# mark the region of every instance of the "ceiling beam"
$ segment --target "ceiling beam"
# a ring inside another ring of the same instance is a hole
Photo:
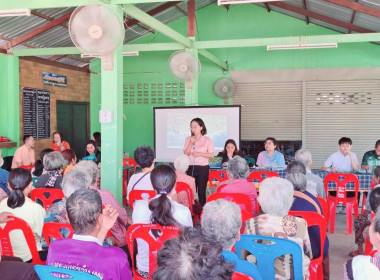
[[[380,18],[380,9],[378,9],[363,5],[364,4],[357,3],[357,1],[353,2],[348,0],[325,0],[323,1],[327,2],[341,6],[347,8],[351,9],[355,11],[359,12],[376,17]]]
[[[356,14],[356,10],[353,10],[353,12],[351,18],[350,23],[353,24]],[[351,30],[348,30],[348,33],[351,33]],[[358,2],[358,0],[355,0],[355,2]]]
[[[203,41],[194,42],[194,47],[198,49],[200,54],[205,55],[205,53],[201,53],[202,49],[238,48],[249,47],[261,47],[269,45],[295,45],[299,44],[334,43],[349,43],[372,42],[380,42],[380,33],[356,33],[352,34],[317,35],[305,36],[296,36],[282,37],[266,38],[244,39],[225,40]],[[123,51],[138,51],[142,52],[155,51],[167,51],[182,50],[186,48],[180,43],[150,43],[148,44],[127,44],[123,46]],[[17,56],[55,55],[72,54],[80,54],[80,51],[74,47],[68,47],[66,48],[51,48],[25,49],[13,50],[13,54]]]
[[[86,69],[76,66],[66,64],[55,61],[52,61],[47,59],[36,57],[22,57],[24,58],[19,58],[26,61],[30,61],[40,63],[45,65],[49,65],[62,68],[73,70],[81,72],[89,73],[91,72],[87,69]]]
[[[67,56],[65,55],[54,55],[54,56],[47,58],[52,61],[56,61],[63,57]]]
[[[269,7],[268,3],[264,3],[264,5],[268,13],[272,12],[271,11],[270,7]]]
[[[72,13],[73,12],[70,12],[54,20],[23,35],[1,46],[0,47],[1,48],[5,49],[9,49],[26,41],[43,33],[47,31],[52,28],[53,28],[62,23],[67,21],[70,17]]]
[[[195,17],[195,1],[193,0],[191,0],[187,2],[188,6],[188,11],[187,24],[188,30],[187,28],[188,36],[189,37],[195,37],[195,30],[196,26]]]
[[[124,5],[125,11],[127,14],[133,17],[141,22],[146,25],[160,32],[170,38],[182,44],[189,49],[194,47],[193,41],[173,29],[147,14],[143,11],[137,8],[136,6],[127,4],[129,5]],[[213,62],[222,67],[222,69],[227,69],[228,67],[226,63],[220,59],[217,58],[206,50],[203,50],[201,54]]]
[[[61,8],[68,7],[74,7],[92,4],[95,3],[87,0],[56,0],[52,1],[40,0],[12,0],[10,1],[0,1],[0,9],[21,9],[25,8],[36,9]],[[104,1],[95,1],[98,2],[106,2]],[[131,2],[133,1],[128,1]]]
[[[342,28],[350,30],[361,33],[369,33],[374,32],[374,31],[354,25],[349,23],[334,19],[330,17],[323,15],[301,8],[290,5],[284,2],[271,2],[271,5],[283,9],[309,17],[327,23],[338,26]],[[326,0],[329,1],[331,0]]]
[[[177,4],[176,6],[175,4],[176,9],[177,9],[181,12],[186,16],[187,16],[187,12]]]
[[[53,17],[47,16],[41,13],[37,12],[33,10],[32,9],[31,14],[32,14],[38,17],[42,18],[46,20],[51,21],[56,20]],[[68,25],[64,23],[63,23],[59,25],[66,28],[68,28]]]

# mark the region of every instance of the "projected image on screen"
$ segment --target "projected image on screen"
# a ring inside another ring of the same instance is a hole
[[[215,156],[222,150],[227,139],[234,139],[238,146],[240,141],[240,106],[219,106],[175,107],[160,107],[154,108],[155,146],[156,162],[171,162],[179,155],[183,154],[183,149],[186,137],[191,136],[190,121],[195,118],[201,118],[204,122],[207,129],[207,137],[211,138],[215,148]]]
[[[182,148],[184,144],[186,136],[187,137],[191,135],[190,127],[190,121],[194,118],[194,114],[188,114],[168,113],[167,126],[167,148]],[[205,114],[201,114],[196,117],[201,118],[204,122],[206,126],[207,130],[207,136],[212,139],[214,144],[215,148],[223,149],[225,142],[228,138],[227,129],[227,117],[225,116]]]

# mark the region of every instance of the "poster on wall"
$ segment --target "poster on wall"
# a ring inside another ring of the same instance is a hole
[[[44,85],[48,85],[62,87],[67,87],[67,77],[61,75],[44,72],[43,73],[43,83]]]
[[[23,94],[23,131],[23,135],[33,135],[34,139],[39,139],[50,138],[50,91],[45,90],[24,87],[22,88]]]

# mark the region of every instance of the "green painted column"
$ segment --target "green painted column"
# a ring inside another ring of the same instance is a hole
[[[123,141],[123,87],[123,61],[122,46],[113,54],[113,71],[105,71],[103,68],[103,63],[102,61],[101,82],[101,110],[111,111],[113,116],[111,123],[101,123],[101,134],[102,140],[101,153],[101,185],[102,189],[107,189],[112,192],[120,203],[122,203],[122,163]],[[122,11],[118,8],[118,12],[122,15]]]
[[[198,104],[198,84],[199,76],[198,76],[192,80],[192,88],[188,88],[185,82],[185,105],[188,106],[197,106]],[[198,51],[195,49],[187,49],[187,51],[191,52],[196,56],[194,57],[198,58]]]

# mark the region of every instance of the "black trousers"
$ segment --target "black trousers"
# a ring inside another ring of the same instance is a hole
[[[21,259],[14,257],[2,256],[2,259],[0,263],[0,278],[3,280],[38,280],[39,278],[35,272],[34,269],[34,265],[29,263],[24,263]]]
[[[204,166],[194,165],[190,165],[187,174],[195,178],[195,181],[199,199],[200,204],[203,206],[206,204],[206,190],[208,179],[209,171],[209,167],[208,165]]]

